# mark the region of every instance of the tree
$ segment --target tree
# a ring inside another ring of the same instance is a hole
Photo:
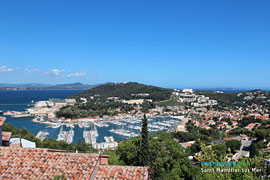
[[[227,150],[229,147],[232,153],[233,151],[233,154],[236,150],[240,150],[241,144],[241,142],[237,140],[228,140],[230,141],[226,141],[226,146]]]
[[[184,179],[191,180],[196,179],[197,175],[200,177],[200,170],[196,167],[192,166],[191,162],[188,158],[187,153],[185,153],[182,146],[173,139],[173,134],[163,132],[159,132],[154,135],[149,135],[149,146],[151,150],[150,153],[151,161],[148,163],[151,168],[150,176],[153,180]],[[135,137],[124,141],[118,147],[115,153],[118,157],[109,157],[110,164],[117,165],[140,166],[139,158],[138,157],[140,153],[137,150],[137,148],[141,142],[141,137]],[[109,154],[108,152],[105,153]]]
[[[221,143],[220,143],[213,145],[212,148],[217,155],[220,156],[225,156],[226,154],[226,148],[225,144]]]
[[[145,114],[144,115],[144,116],[142,120],[142,124],[141,139],[139,154],[139,159],[141,167],[142,166],[148,166],[150,163],[150,155],[149,142],[148,135],[149,137],[148,128],[148,121]]]
[[[68,180],[65,178],[65,174],[61,174],[63,175],[55,176],[54,175],[54,180]]]

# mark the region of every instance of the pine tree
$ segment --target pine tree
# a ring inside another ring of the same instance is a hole
[[[141,139],[139,155],[140,165],[145,166],[149,166],[150,164],[150,152],[149,148],[148,131],[148,121],[146,117],[146,115],[145,114],[142,120],[142,124]]]

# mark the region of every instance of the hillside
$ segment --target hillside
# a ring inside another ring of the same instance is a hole
[[[74,97],[77,98],[84,97],[88,99],[92,96],[99,95],[100,100],[101,99],[105,99],[109,97],[118,97],[121,99],[138,99],[142,98],[147,99],[151,99],[154,101],[166,100],[169,99],[173,90],[171,89],[162,88],[148,85],[141,84],[134,82],[129,82],[127,83],[109,83],[101,85],[85,91],[79,93]],[[140,96],[141,93],[150,94],[146,96]]]
[[[265,91],[261,90],[253,90],[249,91],[240,92],[224,93],[218,93],[211,91],[196,91],[196,94],[204,95],[218,101],[220,105],[224,106],[241,105],[250,105],[254,103],[257,104],[261,105],[265,105],[269,106],[270,102],[270,92]]]

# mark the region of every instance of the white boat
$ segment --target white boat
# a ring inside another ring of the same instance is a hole
[[[51,128],[58,128],[62,125],[60,124],[56,124],[58,125],[51,126]]]
[[[8,116],[10,116],[16,113],[15,111],[7,111],[3,113],[3,115]]]
[[[99,127],[109,127],[109,125],[105,123],[101,122],[96,122],[95,125]]]
[[[27,113],[21,113],[23,114],[18,114],[10,115],[14,118],[20,118],[31,117],[32,115]]]
[[[113,129],[108,130],[109,132],[114,133],[116,131]]]

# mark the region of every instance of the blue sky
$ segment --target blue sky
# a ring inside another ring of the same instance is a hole
[[[0,83],[52,83],[50,84],[77,82],[92,84],[107,82],[116,82],[133,81],[166,87],[189,87],[193,88],[210,87],[259,88],[270,88],[269,78],[270,74],[270,0],[257,1],[245,0],[203,0],[180,1],[176,0],[161,1],[157,0],[103,0],[87,1],[51,0],[27,1],[13,0],[13,1],[0,1]]]

